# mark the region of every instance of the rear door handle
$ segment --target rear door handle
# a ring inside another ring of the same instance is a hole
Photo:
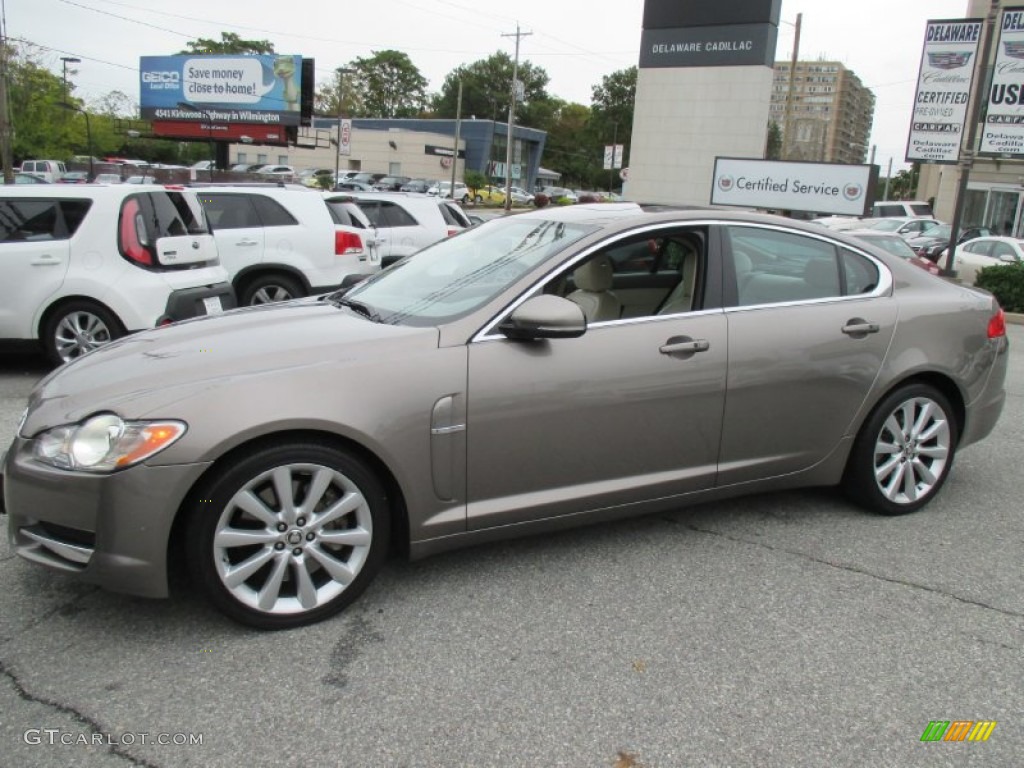
[[[63,262],[58,258],[51,255],[44,255],[30,261],[33,266],[54,266],[59,265]]]
[[[859,318],[856,318],[851,320],[841,329],[843,333],[852,336],[860,336],[868,334],[877,333],[880,331],[880,326],[876,323],[872,323]]]
[[[707,351],[710,347],[709,341],[702,339],[694,339],[687,337],[675,337],[669,339],[666,343],[659,348],[659,352],[666,355],[688,355],[700,352]]]
[[[260,245],[258,241],[244,239],[236,243],[237,246],[244,246],[248,247]]]

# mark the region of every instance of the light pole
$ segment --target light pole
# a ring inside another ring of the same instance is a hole
[[[94,168],[93,147],[89,114],[86,110],[70,103],[65,102],[60,104],[61,107],[68,110],[79,112],[85,116],[87,135],[87,149],[89,156],[89,179],[91,182],[94,178]]]
[[[67,80],[68,72],[68,65],[71,64],[80,63],[82,59],[74,57],[61,57],[62,67],[62,73],[63,93],[64,103],[67,104],[68,100],[68,84]],[[71,70],[71,74],[75,74],[75,70]]]
[[[337,126],[337,137],[335,161],[334,183],[332,187],[338,186],[338,178],[340,170],[340,159],[342,143],[343,119],[343,112],[344,76],[347,74],[353,74],[355,70],[348,68],[337,68],[336,71],[338,78],[338,103]]]
[[[214,170],[216,163],[216,155],[215,144],[213,134],[212,117],[210,113],[188,102],[181,101],[176,105],[182,109],[198,113],[206,117],[207,121],[208,139],[210,156],[209,159],[209,177],[210,182],[214,182]]]

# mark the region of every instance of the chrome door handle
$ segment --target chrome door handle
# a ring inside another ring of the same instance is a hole
[[[860,335],[864,335],[872,333],[878,333],[881,327],[876,323],[871,323],[858,318],[848,322],[841,330],[845,334],[853,336]]]
[[[710,348],[710,344],[707,340],[701,339],[696,340],[688,339],[669,339],[667,343],[659,347],[659,352],[666,355],[681,354],[691,354],[706,351]]]

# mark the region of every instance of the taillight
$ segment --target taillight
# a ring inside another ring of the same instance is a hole
[[[1000,307],[990,319],[988,324],[987,335],[989,339],[1003,338],[1006,334],[1005,315],[1003,310]]]
[[[351,232],[336,230],[335,235],[335,255],[342,255],[361,254],[364,248],[363,241],[360,235]]]
[[[452,227],[448,227],[447,230],[447,236],[449,237],[454,235],[461,231],[460,229]]]
[[[142,221],[140,205],[136,199],[129,199],[123,204],[119,229],[119,246],[122,254],[136,263],[147,266],[152,266],[153,262],[152,254],[143,244],[140,234],[140,229],[144,232],[145,223]]]

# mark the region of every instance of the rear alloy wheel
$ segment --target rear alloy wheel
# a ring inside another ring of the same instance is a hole
[[[298,281],[286,275],[265,275],[256,278],[246,284],[242,292],[241,301],[243,306],[259,305],[286,301],[306,295]]]
[[[58,365],[71,361],[111,341],[124,335],[124,331],[115,316],[100,305],[84,301],[77,301],[60,307],[47,321],[43,330],[43,343],[48,356],[52,362]]]
[[[483,202],[483,198],[481,194],[476,194],[474,198],[474,202],[477,204],[481,204]]]
[[[384,491],[373,473],[357,458],[332,446],[310,443],[285,444],[257,451],[227,467],[200,494],[189,519],[186,545],[189,567],[201,589],[216,607],[236,621],[263,629],[286,629],[318,621],[340,612],[366,588],[383,563],[389,540],[390,523]]]
[[[930,501],[942,486],[952,466],[958,439],[956,422],[949,402],[943,394],[928,384],[912,384],[896,390],[881,402],[863,427],[854,445],[844,485],[848,494],[866,507],[882,514],[897,515],[915,511]]]

